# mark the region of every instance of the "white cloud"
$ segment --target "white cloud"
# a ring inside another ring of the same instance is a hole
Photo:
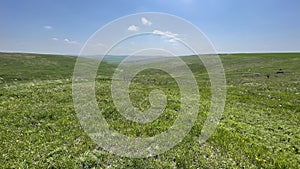
[[[139,29],[139,27],[134,25],[132,25],[128,27],[128,30],[131,31],[138,31]]]
[[[64,40],[65,43],[70,44],[80,44],[76,41],[70,40],[66,38]]]
[[[43,27],[44,29],[48,30],[52,30],[54,28],[51,26],[47,25]]]
[[[178,40],[182,40],[177,36],[179,36],[178,34],[170,32],[171,31],[165,31],[155,30],[151,33],[162,36],[170,40],[167,41],[174,43],[172,42],[176,42]]]
[[[172,43],[176,42],[176,40],[174,39],[169,39],[168,41]]]
[[[141,21],[144,25],[148,25],[148,26],[152,25],[152,22],[150,21],[144,17],[143,18],[142,16]]]
[[[57,41],[60,39],[54,37],[53,39],[52,37],[52,40]]]

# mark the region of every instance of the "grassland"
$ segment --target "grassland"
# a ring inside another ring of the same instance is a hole
[[[172,149],[161,155],[142,159],[125,158],[110,154],[94,143],[83,130],[79,123],[74,110],[72,97],[71,82],[76,57],[51,55],[4,53],[0,53],[0,164],[0,168],[162,168],[300,168],[300,57],[300,53],[238,54],[221,55],[227,78],[227,100],[225,110],[220,123],[210,139],[203,144],[199,144],[199,137],[210,103],[210,86],[207,74],[199,59],[193,56],[183,58],[193,72],[198,81],[201,98],[201,104],[198,119],[189,134],[177,145]],[[117,67],[116,63],[105,63],[100,64],[100,68],[96,81],[96,95],[99,106],[110,125],[120,132],[129,136],[142,137],[152,136],[166,130],[173,123],[177,116],[176,112],[180,107],[180,97],[177,86],[168,75],[158,71],[149,70],[140,73],[133,81],[130,94],[133,104],[141,109],[147,109],[150,105],[147,96],[152,89],[159,88],[166,92],[168,100],[167,108],[160,118],[148,124],[138,124],[125,119],[119,114],[113,104],[110,94],[110,80],[112,72]],[[148,77],[142,79],[138,77]],[[170,83],[162,83],[166,81]]]

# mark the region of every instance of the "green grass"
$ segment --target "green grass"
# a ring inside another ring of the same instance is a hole
[[[194,126],[188,135],[177,145],[172,149],[160,155],[148,158],[136,159],[121,157],[110,154],[97,145],[89,138],[80,125],[73,106],[71,82],[76,57],[49,55],[5,53],[0,53],[0,153],[0,168],[135,168],[300,168],[300,66],[300,53],[243,54],[221,55],[221,59],[225,68],[227,81],[227,100],[224,114],[216,130],[206,143],[199,145],[199,137],[210,103],[210,88],[208,76],[200,60],[193,56],[183,58],[193,72],[198,81],[201,100],[199,115]],[[114,107],[110,93],[110,79],[113,71],[116,67],[115,63],[102,63],[96,80],[96,93],[98,104],[110,125],[118,131],[129,136],[138,137],[147,137],[155,135],[168,129],[177,117],[176,113],[180,108],[180,94],[177,86],[170,76],[158,71],[148,70],[138,73],[130,87],[131,91],[130,95],[133,105],[143,110],[151,107],[147,97],[150,91],[158,88],[166,92],[168,103],[166,110],[160,118],[148,124],[138,124],[125,119]],[[276,74],[279,69],[283,70],[285,74]]]

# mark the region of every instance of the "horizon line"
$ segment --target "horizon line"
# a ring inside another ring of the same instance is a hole
[[[236,51],[238,52],[224,52],[210,53],[206,53],[210,55],[213,54],[221,55],[232,54],[260,54],[277,53],[300,53],[300,51],[244,51],[246,52],[240,51]],[[28,54],[33,54],[50,55],[54,55],[71,56],[79,56],[79,54],[71,54],[55,53],[47,52],[43,53],[39,52],[19,51],[0,51],[0,53],[11,53]],[[127,54],[111,54],[109,55],[105,55],[106,56],[127,56]],[[186,54],[184,55],[179,55],[182,56],[192,56],[196,54]],[[87,55],[90,56],[95,56],[99,55],[104,56],[104,55],[105,54],[97,54],[93,55]],[[197,54],[200,55],[206,55],[204,54]],[[148,56],[146,55],[140,55],[143,56]],[[167,57],[171,57],[169,56],[164,56]],[[165,55],[160,55],[163,56]]]

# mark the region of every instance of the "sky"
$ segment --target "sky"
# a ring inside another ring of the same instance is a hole
[[[82,1],[76,0],[28,0],[24,1],[16,0],[1,0],[0,5],[0,51],[44,53],[69,54],[77,55],[81,50],[89,38],[98,30],[109,23],[121,17],[137,13],[146,12],[159,12],[166,13],[177,16],[184,19],[199,28],[202,32],[210,41],[218,53],[245,52],[295,52],[300,51],[300,0],[195,0],[97,0]],[[171,32],[167,30],[153,30],[154,33],[163,35],[169,37],[177,35],[176,32]],[[126,31],[137,31],[141,27],[134,24],[130,24],[126,26]],[[149,22],[158,25],[164,23],[154,22],[145,18]],[[141,25],[144,24],[141,17]]]

